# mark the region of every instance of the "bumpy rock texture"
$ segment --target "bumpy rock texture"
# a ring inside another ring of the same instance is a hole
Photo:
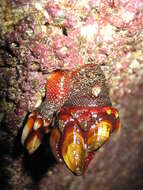
[[[58,190],[65,189],[72,189],[123,190],[139,190],[143,189],[143,98],[143,22],[143,1],[141,0],[83,0],[79,1],[75,0],[70,1],[62,0],[32,0],[28,1],[22,0],[1,0],[0,7],[0,123],[0,176],[2,183],[0,189],[17,189],[21,190],[38,189]],[[109,84],[110,95],[113,105],[119,109],[122,126],[120,133],[117,135],[113,135],[110,139],[96,154],[86,173],[80,177],[75,176],[63,165],[58,164],[54,159],[49,148],[48,141],[48,137],[45,137],[43,144],[33,156],[29,157],[22,147],[20,143],[21,130],[27,113],[39,106],[45,94],[45,85],[46,79],[51,72],[56,69],[69,70],[83,65],[88,63],[101,65]]]

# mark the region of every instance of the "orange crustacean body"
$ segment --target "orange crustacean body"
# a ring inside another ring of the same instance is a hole
[[[90,162],[95,151],[96,151],[109,139],[111,132],[119,130],[120,124],[118,110],[112,107],[108,92],[108,86],[103,72],[99,66],[90,64],[73,71],[64,71],[58,70],[53,72],[47,80],[46,87],[47,91],[45,101],[41,105],[34,113],[30,115],[23,130],[22,137],[22,143],[27,149],[30,154],[34,153],[41,143],[44,134],[50,132],[51,130],[50,141],[51,150],[58,161],[63,161],[72,172],[77,175],[82,175]]]
[[[56,159],[62,158],[70,170],[77,175],[81,175],[84,171],[86,167],[89,157],[90,153],[95,151],[101,147],[108,139],[110,135],[114,130],[118,130],[119,126],[119,119],[116,115],[117,111],[115,108],[109,107],[86,108],[80,107],[70,107],[62,108],[58,116],[58,124],[55,126],[50,138],[50,143],[54,154],[56,153]],[[58,130],[59,135],[58,139],[56,134]],[[109,115],[109,109],[111,113]]]

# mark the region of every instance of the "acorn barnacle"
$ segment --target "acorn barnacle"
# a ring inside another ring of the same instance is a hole
[[[96,151],[109,139],[110,135],[113,131],[117,131],[120,125],[118,110],[112,107],[108,92],[108,86],[103,72],[99,66],[89,64],[91,65],[86,65],[79,69],[71,71],[64,71],[58,70],[53,72],[47,80],[46,87],[46,98],[39,108],[29,115],[29,117],[24,127],[21,139],[22,144],[24,145],[30,154],[34,153],[41,143],[45,133],[51,132],[50,137],[50,144],[52,152],[58,161],[63,161],[72,172],[77,175],[82,175],[87,167],[94,152]]]

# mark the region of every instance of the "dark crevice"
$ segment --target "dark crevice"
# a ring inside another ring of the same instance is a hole
[[[51,151],[49,144],[49,135],[46,135],[43,140],[42,144],[40,146],[33,155],[29,155],[26,150],[25,152],[23,160],[23,168],[24,172],[28,172],[34,181],[38,182],[49,169],[53,167],[56,163],[56,161]]]
[[[66,36],[68,36],[68,32],[66,27],[62,27],[63,34]]]

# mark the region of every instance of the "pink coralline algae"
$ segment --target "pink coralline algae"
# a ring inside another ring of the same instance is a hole
[[[23,103],[19,102],[28,110],[34,109],[37,101],[40,102],[43,97],[45,92],[44,87],[46,79],[51,72],[57,69],[66,70],[71,70],[82,66],[85,64],[97,64],[107,66],[113,65],[115,69],[112,76],[116,76],[120,69],[129,65],[130,56],[128,53],[135,51],[133,55],[134,63],[141,65],[142,55],[138,51],[142,46],[143,14],[143,3],[141,0],[123,1],[119,0],[113,1],[98,0],[98,1],[91,0],[85,1],[55,1],[30,1],[30,3],[25,3],[21,0],[17,5],[17,1],[8,1],[8,5],[7,8],[4,0],[2,10],[5,9],[5,14],[0,14],[1,18],[1,37],[4,42],[5,47],[8,51],[4,56],[5,63],[10,66],[17,68],[17,82],[22,94]],[[105,75],[109,80],[110,87],[117,85],[111,78],[111,72],[107,72],[105,68]],[[124,62],[119,64],[121,58],[128,57]],[[9,93],[9,94],[13,93],[13,97],[15,97],[14,88]],[[139,44],[133,42],[140,40]],[[36,98],[30,99],[31,95]],[[30,77],[33,72],[33,78]],[[37,98],[41,100],[35,100]],[[121,82],[120,85],[124,83]]]
[[[119,56],[123,56],[125,44],[128,43],[128,38],[134,35],[138,35],[141,32],[143,24],[142,9],[143,4],[142,1],[106,1],[102,0],[94,1],[74,1],[70,2],[66,1],[56,1],[40,2],[31,2],[33,6],[31,8],[29,14],[32,17],[28,16],[16,23],[14,31],[7,34],[7,38],[10,48],[20,60],[24,59],[26,63],[30,62],[34,62],[38,63],[42,72],[47,73],[57,69],[70,69],[85,64],[91,59],[100,64],[106,64],[111,59],[115,59]],[[35,18],[34,18],[31,11],[35,11]]]

